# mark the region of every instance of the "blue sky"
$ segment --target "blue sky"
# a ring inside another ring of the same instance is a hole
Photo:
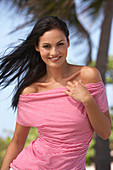
[[[23,23],[25,19],[24,15],[16,14],[10,10],[5,6],[2,4],[0,4],[0,9],[1,13],[0,18],[0,54],[3,55],[3,53],[10,45],[8,44],[15,43],[16,44],[22,42],[18,39],[22,39],[26,37],[31,30],[31,27],[21,30],[9,35],[9,32],[13,30],[17,25]],[[4,137],[11,133],[14,129],[16,121],[16,112],[14,115],[14,111],[10,108],[9,108],[11,104],[11,100],[12,96],[11,93],[14,87],[14,85],[12,85],[0,92],[0,136]],[[80,53],[80,48],[77,49],[79,49],[77,52],[76,49],[72,43],[72,39],[71,41],[71,45],[69,48],[68,54],[68,58],[70,58],[73,63],[78,64],[84,64],[85,59],[84,55],[85,49],[86,51],[85,46],[84,47]],[[93,29],[92,30],[92,39],[94,46],[93,51],[93,55],[92,53],[94,60],[96,57],[98,47],[100,30],[95,28]],[[107,94],[108,98],[109,106],[113,105],[112,99],[113,93],[113,86],[109,86],[108,88],[107,86]],[[112,55],[113,57],[113,50],[112,46],[113,42],[113,25],[112,28],[111,37],[110,41],[109,52],[110,57]]]

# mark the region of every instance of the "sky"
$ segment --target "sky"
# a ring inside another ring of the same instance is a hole
[[[18,31],[12,34],[9,34],[14,28],[25,21],[26,19],[23,14],[21,15],[14,12],[14,11],[10,9],[10,10],[5,6],[2,4],[0,4],[0,9],[1,13],[0,18],[0,55],[2,56],[4,52],[11,44],[15,42],[15,44],[21,43],[21,39],[24,39],[30,32],[32,28],[33,27],[28,27],[24,29]],[[16,112],[13,111],[10,106],[11,105],[12,95],[11,93],[14,88],[14,85],[11,85],[0,92],[0,136],[5,137],[8,135],[10,135],[11,136],[14,130],[16,121]],[[71,44],[69,48],[68,55],[68,60],[70,60],[75,64],[85,65],[85,59],[84,54],[86,50],[85,47],[85,45],[81,52],[81,50],[79,46],[78,51],[76,49],[74,44],[73,46],[73,40],[71,40]],[[100,30],[99,28],[95,29],[96,28],[92,29],[92,38],[91,36],[93,43],[93,53],[92,55],[94,60],[96,57],[98,46],[99,40]],[[108,101],[110,107],[113,106],[113,102],[112,98],[113,94],[113,86],[111,85],[107,85],[106,89],[107,93]],[[113,42],[113,25],[112,27],[109,49],[109,55],[112,56],[113,56],[113,50],[112,46]]]

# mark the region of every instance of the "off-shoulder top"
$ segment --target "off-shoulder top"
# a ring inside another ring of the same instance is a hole
[[[36,127],[39,133],[39,135],[37,139],[31,142],[29,146],[24,149],[10,165],[14,170],[85,170],[86,154],[94,131],[92,128],[88,118],[86,110],[83,104],[73,99],[62,91],[67,88],[62,87],[38,93],[33,93],[24,95],[20,95],[17,110],[17,123],[23,126],[32,127]],[[108,106],[106,94],[105,87],[102,81],[101,82],[86,84],[86,86],[93,97],[103,113],[108,110]]]

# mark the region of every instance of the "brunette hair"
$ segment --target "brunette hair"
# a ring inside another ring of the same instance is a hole
[[[9,54],[5,56],[0,59],[1,60],[0,71],[1,69],[0,78],[0,83],[3,87],[4,88],[16,80],[17,80],[17,84],[15,88],[15,93],[12,102],[12,107],[15,108],[16,108],[18,103],[19,97],[23,89],[31,84],[36,81],[46,73],[46,65],[41,58],[40,53],[35,50],[35,46],[38,46],[40,36],[41,36],[47,31],[57,28],[63,32],[68,40],[69,32],[66,23],[57,17],[55,16],[48,16],[44,17],[37,22],[29,35],[19,46],[15,47],[13,51]]]

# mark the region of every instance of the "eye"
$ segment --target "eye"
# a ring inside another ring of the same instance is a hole
[[[43,48],[50,48],[50,45],[44,45]]]
[[[56,46],[60,46],[64,45],[64,43],[60,43]]]

